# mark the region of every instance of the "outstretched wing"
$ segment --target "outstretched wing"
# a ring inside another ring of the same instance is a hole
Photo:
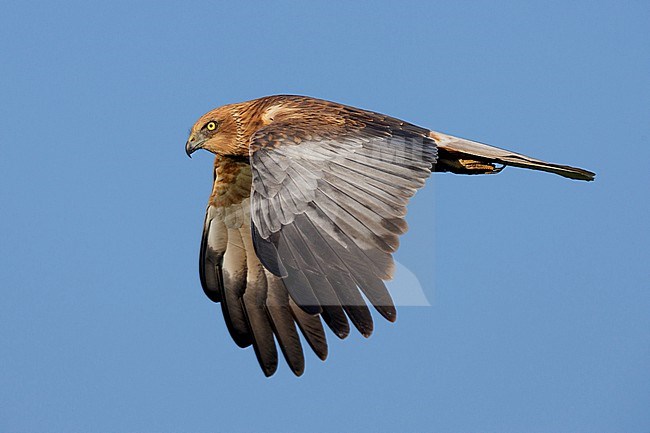
[[[548,172],[572,179],[588,181],[593,181],[595,176],[594,172],[575,167],[547,162],[514,152],[477,142],[437,132],[431,131],[428,135],[436,141],[439,151],[439,159],[434,171],[447,171],[459,174],[485,174],[498,173],[506,166],[510,166]],[[499,163],[501,167],[494,165]]]
[[[297,376],[304,372],[304,357],[296,325],[300,328],[307,342],[322,360],[327,357],[327,344],[320,317],[307,314],[290,299],[282,279],[265,270],[254,252],[251,235],[249,195],[251,186],[251,172],[247,159],[223,157],[217,157],[213,190],[206,213],[200,252],[200,275],[202,286],[207,296],[215,302],[220,302],[227,327],[234,341],[241,347],[253,346],[260,365],[267,376],[273,374],[277,368],[278,356],[275,341],[276,338],[288,364]]]
[[[398,248],[400,235],[408,229],[404,217],[407,203],[429,176],[437,156],[435,143],[428,135],[429,131],[387,116],[312,99],[308,112],[299,110],[274,113],[274,121],[257,132],[250,141],[250,160],[252,171],[251,215],[253,224],[253,240],[257,256],[271,273],[281,278],[293,300],[308,314],[319,313],[337,336],[343,338],[349,334],[348,317],[363,336],[369,336],[374,328],[371,315],[362,295],[388,320],[395,321],[396,310],[383,281],[392,278],[394,267],[392,255]]]

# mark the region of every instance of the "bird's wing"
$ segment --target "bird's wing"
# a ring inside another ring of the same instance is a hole
[[[364,336],[369,336],[373,328],[372,318],[361,293],[387,320],[394,321],[396,317],[395,307],[383,281],[392,278],[394,266],[392,255],[398,248],[398,237],[408,229],[404,217],[407,203],[429,176],[436,159],[436,146],[426,130],[390,117],[342,106],[320,107],[320,111],[302,112],[286,116],[276,115],[274,122],[257,131],[250,141],[250,160],[252,171],[251,215],[255,250],[262,263],[274,275],[281,277],[292,299],[307,313],[319,313],[337,336],[344,338],[350,332],[347,316]]]
[[[436,171],[448,171],[460,174],[482,174],[499,173],[504,166],[510,166],[548,172],[572,179],[588,181],[593,181],[595,176],[594,172],[575,167],[547,162],[511,151],[438,132],[431,131],[428,135],[436,141],[439,151],[439,161],[435,168]],[[501,164],[502,167],[496,167],[495,164]]]
[[[215,166],[215,177],[213,191],[206,213],[200,252],[200,275],[202,286],[207,296],[215,302],[220,302],[227,327],[234,341],[241,347],[253,345],[260,365],[267,376],[273,374],[277,367],[278,355],[274,339],[278,340],[279,345],[292,371],[297,375],[303,374],[304,366],[304,357],[296,325],[300,328],[307,342],[322,360],[327,357],[327,344],[320,317],[307,314],[290,300],[282,279],[265,270],[254,252],[251,235],[249,198],[251,183],[250,165],[244,160],[218,156]]]

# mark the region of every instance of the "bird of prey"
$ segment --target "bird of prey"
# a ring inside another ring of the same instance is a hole
[[[279,95],[219,107],[201,116],[191,129],[185,150],[188,156],[200,148],[215,153],[214,181],[204,221],[199,264],[200,281],[207,298],[220,304],[227,328],[234,342],[242,348],[252,346],[266,377],[277,371],[279,347],[295,376],[304,372],[304,357],[299,331],[316,355],[324,361],[329,353],[323,323],[340,339],[350,333],[350,322],[366,338],[374,331],[369,303],[388,321],[396,321],[396,309],[384,282],[392,277],[394,269],[393,253],[398,249],[399,237],[408,229],[404,218],[408,201],[434,171],[461,174],[494,174],[509,166],[545,171],[578,180],[593,181],[595,173],[578,168],[545,162],[521,154],[426,129],[386,115],[311,97]]]

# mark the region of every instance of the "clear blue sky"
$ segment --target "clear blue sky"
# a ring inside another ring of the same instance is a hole
[[[648,432],[650,428],[650,311],[649,231],[650,197],[650,3],[644,1],[580,2],[183,2],[4,2],[0,8],[0,286],[0,430],[4,432],[191,432],[407,431],[466,432]],[[395,325],[379,321],[374,336],[337,341],[330,333],[330,359],[324,364],[309,354],[305,376],[296,379],[283,364],[274,378],[264,379],[251,350],[239,350],[228,337],[218,307],[204,297],[198,280],[197,259],[204,209],[211,186],[211,155],[204,152],[189,160],[183,151],[188,129],[199,115],[217,106],[275,93],[298,93],[334,100],[394,115],[420,125],[598,172],[595,183],[579,183],[548,174],[509,169],[495,177],[434,176],[409,207],[409,231],[396,258],[418,276],[432,306],[401,308]]]

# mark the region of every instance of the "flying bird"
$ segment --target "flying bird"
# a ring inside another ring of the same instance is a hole
[[[341,340],[350,334],[350,323],[366,338],[373,332],[373,319],[366,300],[385,320],[396,321],[396,309],[384,282],[394,274],[393,254],[398,248],[400,235],[408,230],[405,219],[407,202],[434,171],[461,174],[494,174],[509,166],[545,171],[572,179],[591,181],[596,174],[583,169],[546,162],[517,153],[426,129],[393,117],[311,97],[278,95],[222,106],[202,115],[191,129],[185,149],[188,156],[200,148],[215,154],[213,186],[206,212],[200,249],[199,271],[202,288],[209,299],[220,304],[227,328],[234,342],[242,348],[252,346],[265,376],[273,375],[278,365],[278,346],[294,375],[302,375],[305,363],[300,334],[318,357],[325,361],[328,351],[324,324]]]

